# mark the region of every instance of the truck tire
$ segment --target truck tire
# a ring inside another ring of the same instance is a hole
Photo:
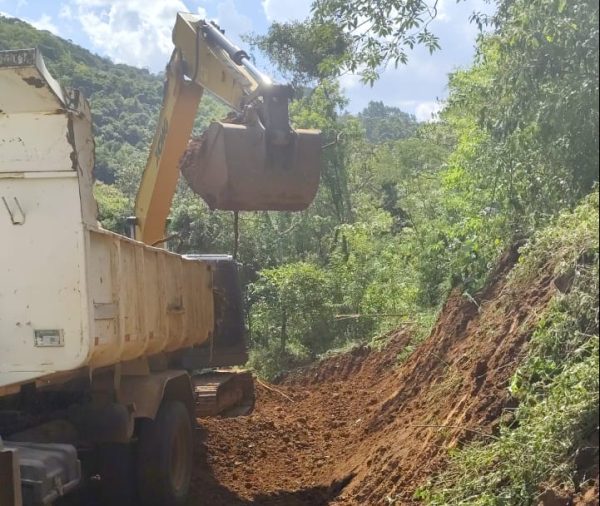
[[[137,452],[137,483],[140,506],[180,506],[185,504],[190,486],[192,467],[193,446],[192,427],[189,413],[183,403],[176,401],[165,401],[161,406],[155,420],[144,420],[140,427]]]

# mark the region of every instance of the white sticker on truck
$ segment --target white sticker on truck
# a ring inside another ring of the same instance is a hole
[[[64,347],[64,337],[62,329],[45,329],[43,330],[35,330],[35,347]]]

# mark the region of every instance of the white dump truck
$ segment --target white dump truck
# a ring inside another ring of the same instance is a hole
[[[177,255],[164,249],[164,225],[179,173],[178,162],[186,146],[203,88],[211,86],[211,73],[220,72],[215,86],[242,115],[247,108],[252,111],[252,124],[246,127],[238,115],[236,126],[218,123],[211,128],[218,145],[227,150],[229,130],[241,146],[247,133],[264,153],[284,161],[286,175],[278,180],[272,163],[262,177],[274,182],[298,176],[294,165],[299,149],[315,164],[320,146],[318,133],[291,131],[287,114],[287,99],[266,111],[270,97],[281,95],[250,65],[245,54],[228,42],[216,27],[190,15],[179,14],[174,35],[175,51],[168,70],[163,108],[138,196],[130,237],[106,231],[97,224],[97,206],[93,196],[94,142],[89,104],[77,91],[64,90],[49,74],[39,52],[35,49],[0,52],[0,506],[49,505],[57,500],[87,494],[80,504],[180,505],[186,502],[192,469],[192,430],[198,417],[249,411],[254,401],[251,375],[221,369],[245,363],[246,357],[241,295],[235,262],[228,256]],[[305,186],[303,192],[256,196],[256,187],[244,201],[244,209],[280,208],[291,197],[295,209],[307,206],[315,194]],[[244,169],[233,166],[226,153],[207,152],[208,166],[215,158],[232,179]],[[176,111],[186,111],[182,127]],[[196,108],[185,107],[191,95]]]

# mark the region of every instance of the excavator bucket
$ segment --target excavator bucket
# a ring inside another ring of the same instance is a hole
[[[180,168],[193,191],[202,197],[211,209],[238,211],[258,211],[262,210],[285,211],[298,211],[306,209],[315,198],[320,178],[321,139],[320,132],[313,130],[297,130],[292,133],[290,142],[280,145],[268,141],[265,129],[260,125],[249,126],[238,124],[216,122],[211,124],[202,137],[192,140],[182,159]]]

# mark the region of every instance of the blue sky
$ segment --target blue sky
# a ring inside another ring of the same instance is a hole
[[[239,35],[248,32],[265,33],[271,21],[283,21],[306,18],[310,10],[311,0],[0,0],[0,13],[22,19],[41,29],[45,29],[101,55],[109,57],[115,61],[148,68],[153,71],[163,70],[172,50],[170,34],[177,11],[193,12],[218,21],[231,38],[239,42]],[[342,84],[350,101],[348,109],[353,112],[359,111],[371,100],[380,100],[414,114],[421,120],[428,120],[447,94],[447,74],[455,69],[468,66],[472,59],[477,30],[467,19],[473,11],[490,10],[483,0],[468,0],[458,3],[454,0],[438,0],[439,15],[432,28],[441,40],[442,50],[431,56],[426,50],[418,49],[412,53],[409,64],[397,69],[388,69],[373,88],[361,84],[356,76],[343,76]]]

